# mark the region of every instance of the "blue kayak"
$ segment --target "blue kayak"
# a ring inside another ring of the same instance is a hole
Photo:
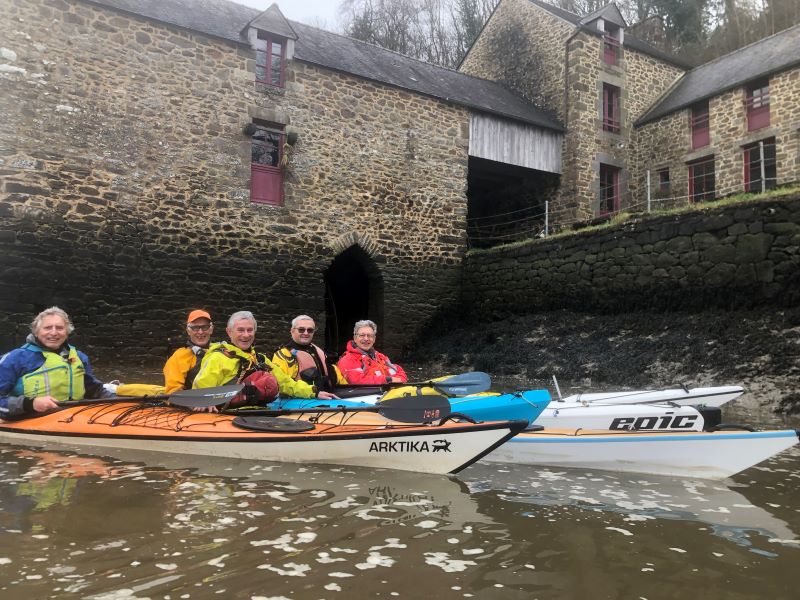
[[[550,402],[551,398],[547,389],[522,391],[503,394],[486,394],[458,397],[449,397],[452,412],[465,415],[477,421],[522,420],[527,420],[530,425],[542,412]],[[268,408],[277,410],[282,409],[300,410],[322,408],[354,408],[375,406],[379,401],[380,395],[373,395],[344,399],[323,400],[315,399],[279,398],[269,404]]]

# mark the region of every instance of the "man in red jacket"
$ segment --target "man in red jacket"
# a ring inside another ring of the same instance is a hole
[[[375,350],[374,346],[376,339],[377,327],[375,323],[369,320],[363,320],[355,323],[353,340],[349,341],[345,352],[337,363],[338,368],[350,384],[381,384],[393,382],[403,383],[407,381],[407,375],[401,366],[391,362],[387,356]]]

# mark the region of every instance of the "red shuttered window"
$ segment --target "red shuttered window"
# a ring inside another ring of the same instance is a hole
[[[602,130],[613,133],[620,133],[620,88],[609,84],[603,83],[603,117]]]
[[[269,204],[279,206],[283,204],[283,172],[281,166],[283,154],[284,136],[282,132],[274,130],[261,126],[256,126],[255,132],[252,136],[251,159],[251,202]]]
[[[700,148],[709,145],[710,141],[709,110],[708,101],[698,104],[692,107],[691,112],[690,122],[692,138],[692,149]]]
[[[747,117],[748,131],[753,131],[770,125],[770,101],[769,82],[765,80],[761,80],[747,86],[745,94],[745,106]]]
[[[776,151],[775,138],[773,137],[744,147],[744,186],[746,192],[759,192],[775,188],[777,184],[776,161]]]
[[[619,179],[620,169],[612,166],[600,163],[600,201],[599,214],[604,215],[613,214],[619,211],[620,204]]]
[[[284,87],[285,71],[285,59],[286,45],[283,41],[270,38],[266,38],[262,39],[260,32],[259,37],[256,41],[256,82],[262,84],[269,85],[275,87]]]
[[[691,201],[695,202],[707,200],[711,200],[715,198],[715,161],[713,156],[710,156],[688,164],[689,192],[689,196]]]
[[[608,23],[605,23],[606,30],[603,35],[603,59],[605,63],[612,65],[617,65],[619,61],[621,45],[620,42],[620,32],[619,28]]]

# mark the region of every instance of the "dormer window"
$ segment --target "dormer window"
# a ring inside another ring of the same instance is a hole
[[[619,61],[621,44],[620,41],[620,28],[608,22],[604,23],[605,30],[603,34],[603,60],[606,64],[613,65],[617,65]]]
[[[277,87],[284,87],[286,55],[286,45],[285,41],[260,31],[255,41],[256,61],[256,82],[262,84]]]

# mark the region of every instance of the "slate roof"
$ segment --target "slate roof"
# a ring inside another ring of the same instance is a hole
[[[748,82],[800,65],[800,24],[758,41],[698,67],[685,74],[650,110],[637,121],[636,125],[642,125],[703,100],[741,86]]]
[[[661,50],[638,38],[630,34],[626,31],[623,37],[623,47],[627,47],[643,53],[683,69],[690,69],[693,65],[681,60],[674,56]],[[588,27],[586,23],[583,23],[585,18],[576,14],[548,3],[543,0],[527,0],[530,2],[549,12],[554,15],[563,19],[576,26],[596,35],[601,35],[596,29]],[[601,13],[607,9],[607,5],[591,15],[602,16],[598,13]]]
[[[288,21],[298,38],[295,44],[295,59],[409,90],[487,113],[559,131],[565,130],[555,117],[531,104],[500,84],[420,61],[370,44],[293,21]],[[222,0],[87,0],[86,1],[206,34],[238,43],[246,43],[244,28],[263,11]]]

